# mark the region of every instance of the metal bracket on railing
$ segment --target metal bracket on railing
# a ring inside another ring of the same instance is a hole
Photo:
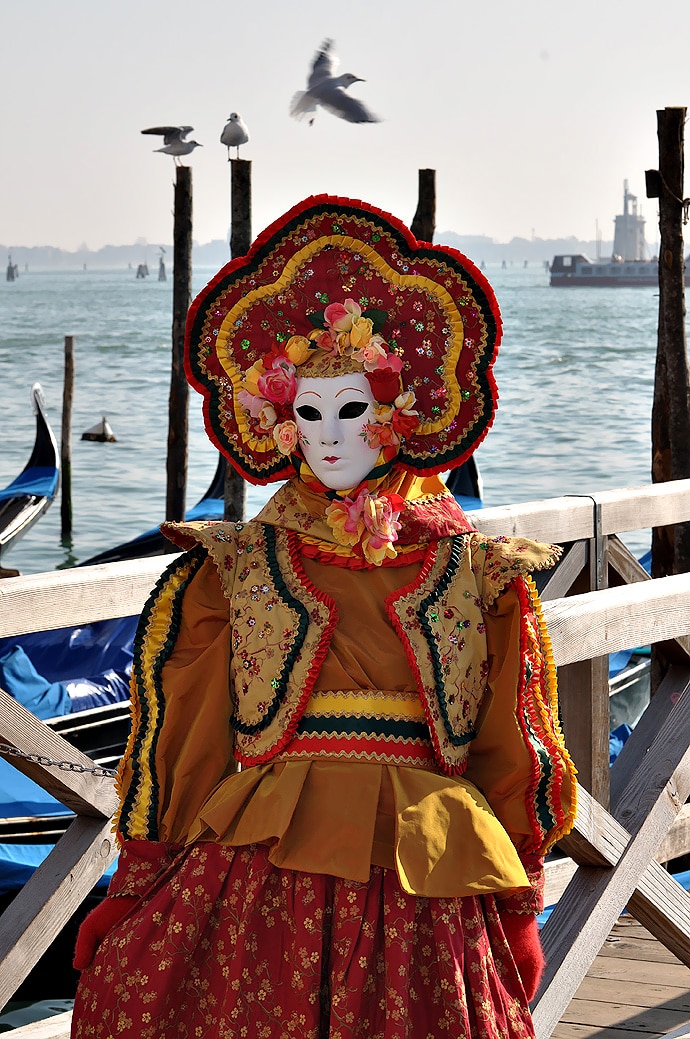
[[[593,504],[593,536],[589,541],[589,555],[590,586],[591,590],[600,590],[608,587],[608,536],[603,533],[603,514],[602,505],[593,494],[571,494],[564,497],[588,498]]]

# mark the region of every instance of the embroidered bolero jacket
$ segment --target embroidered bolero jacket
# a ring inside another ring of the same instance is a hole
[[[522,539],[488,538],[474,531],[429,542],[411,580],[387,594],[384,610],[402,648],[414,682],[415,719],[395,708],[378,736],[370,724],[368,742],[349,741],[342,719],[326,739],[322,727],[311,738],[304,722],[320,693],[313,692],[339,622],[335,599],[307,577],[298,532],[259,520],[243,524],[222,523],[166,525],[166,534],[186,550],[161,577],[141,616],[133,677],[133,730],[119,776],[122,803],[119,826],[124,839],[192,839],[210,839],[206,819],[218,798],[227,802],[227,791],[301,757],[312,766],[322,759],[333,777],[333,764],[378,762],[393,769],[399,841],[410,793],[398,776],[429,775],[429,782],[471,800],[472,829],[488,825],[484,846],[495,848],[497,858],[479,887],[468,881],[468,891],[527,887],[530,864],[571,827],[574,814],[574,771],[563,744],[557,719],[555,672],[530,570],[551,566],[558,556],[553,547]],[[471,756],[482,735],[496,686],[511,685],[504,756],[508,762],[505,781],[496,778],[495,760],[472,771]],[[519,799],[527,821],[510,834],[523,862],[507,863],[514,851],[502,849],[480,789],[503,782],[499,800]],[[186,594],[210,569],[219,581],[223,605],[214,604],[217,621],[187,618]],[[490,670],[502,671],[489,636],[496,622],[515,645],[515,675],[490,681]],[[223,626],[225,680],[205,649],[213,623]],[[511,748],[518,743],[525,761],[518,789],[510,789]],[[452,894],[424,881],[400,877],[406,887],[423,893]],[[173,661],[178,675],[185,675],[183,694],[171,692],[166,676]],[[492,621],[499,602],[512,602],[508,620]],[[160,829],[162,817],[176,821]]]

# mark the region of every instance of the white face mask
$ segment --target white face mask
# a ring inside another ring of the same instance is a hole
[[[380,449],[370,447],[363,435],[364,425],[377,421],[373,409],[374,400],[368,380],[362,372],[330,378],[298,377],[296,394],[293,406],[300,445],[306,461],[318,479],[331,490],[344,490],[357,486],[376,464]]]

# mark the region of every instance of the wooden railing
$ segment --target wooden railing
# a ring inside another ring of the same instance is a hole
[[[477,527],[488,534],[520,535],[570,546],[541,590],[557,666],[566,739],[583,781],[575,831],[558,846],[566,855],[547,864],[547,901],[558,903],[542,932],[549,967],[532,1010],[539,1039],[548,1038],[625,905],[663,943],[690,966],[690,897],[659,863],[674,855],[690,851],[690,826],[685,806],[690,790],[690,574],[651,581],[616,534],[690,520],[690,480],[488,509],[472,514]],[[111,780],[88,771],[69,771],[11,755],[10,761],[77,813],[53,851],[0,918],[0,1006],[5,1004],[116,854],[109,820],[116,803]],[[0,637],[137,613],[168,559],[161,558],[9,579],[0,582]],[[676,644],[678,657],[613,767],[609,769],[608,653],[657,642]],[[0,742],[20,751],[88,768],[92,763],[0,690]],[[53,1027],[44,1021],[41,1036],[52,1039],[67,1035],[64,1015]],[[610,579],[627,583],[607,588]]]

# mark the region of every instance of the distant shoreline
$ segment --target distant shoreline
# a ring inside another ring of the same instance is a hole
[[[97,250],[82,249],[70,251],[50,246],[29,247],[0,245],[0,262],[8,263],[11,255],[12,263],[17,265],[19,273],[27,269],[82,269],[85,264],[88,269],[135,268],[145,262],[153,276],[157,270],[161,247],[166,251],[163,255],[167,267],[172,269],[173,245],[139,241],[131,245],[107,246]],[[452,231],[440,231],[435,237],[435,241],[458,249],[479,265],[483,263],[550,263],[554,255],[561,253],[582,253],[594,259],[598,252],[601,257],[611,256],[612,242],[585,241],[574,238],[552,239],[535,239],[514,238],[506,243],[500,243],[487,236],[464,236]],[[230,259],[229,245],[221,239],[203,244],[194,243],[193,260],[195,265],[219,268]]]

